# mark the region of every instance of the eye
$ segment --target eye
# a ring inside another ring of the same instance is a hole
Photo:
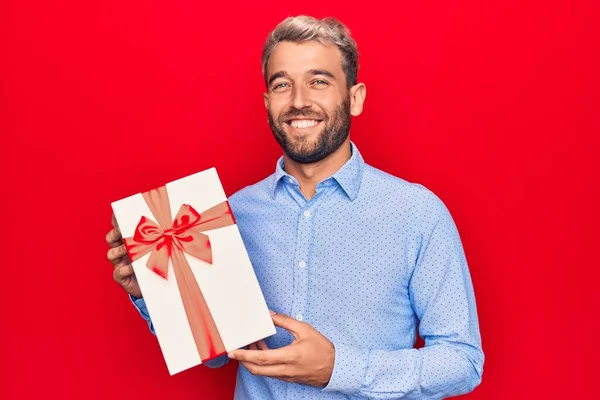
[[[319,88],[323,88],[327,86],[328,86],[329,82],[325,80],[321,79],[317,79],[312,82],[313,85],[319,87]]]
[[[272,85],[271,91],[280,92],[289,87],[289,84],[285,82],[281,82],[279,83],[278,83],[273,86]]]

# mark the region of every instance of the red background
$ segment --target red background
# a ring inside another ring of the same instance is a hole
[[[271,174],[280,151],[271,135],[263,106],[260,52],[267,32],[288,15],[337,16],[351,28],[361,54],[360,80],[367,84],[368,94],[364,114],[354,120],[352,135],[368,163],[398,176],[425,184],[445,201],[459,227],[474,281],[486,360],[483,382],[468,399],[600,398],[597,376],[599,322],[598,259],[598,210],[599,56],[598,23],[600,17],[598,1],[455,1],[399,2],[395,5],[333,1],[302,6],[279,2],[180,2],[118,1],[87,2],[71,1],[39,2],[7,0],[0,3],[0,117],[2,177],[3,245],[0,333],[0,398],[25,399],[54,395],[64,398],[181,399],[231,398],[234,386],[236,364],[214,371],[201,366],[170,378],[156,341],[111,276],[112,268],[105,258],[104,236],[110,228],[110,202],[215,165],[228,195]]]

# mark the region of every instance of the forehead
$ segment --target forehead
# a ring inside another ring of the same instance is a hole
[[[276,47],[269,58],[267,66],[267,78],[276,72],[285,71],[291,76],[296,76],[304,74],[309,70],[313,69],[318,70],[326,70],[330,72],[335,76],[343,76],[342,63],[342,56],[340,50],[333,44],[324,45],[316,41],[310,41],[302,43],[280,42]]]

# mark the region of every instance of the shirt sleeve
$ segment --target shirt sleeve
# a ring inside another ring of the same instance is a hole
[[[483,371],[484,356],[482,350],[474,292],[464,252],[456,226],[446,207],[434,194],[433,199],[424,209],[420,248],[409,283],[409,293],[414,312],[419,320],[419,332],[425,343],[425,347],[418,349],[381,350],[360,348],[335,343],[335,362],[332,376],[324,391],[337,391],[349,395],[357,395],[375,399],[438,399],[470,392],[480,383]]]
[[[155,336],[156,333],[143,298],[139,299],[129,295],[129,297],[135,307],[138,311],[141,316],[148,324],[150,330]],[[229,358],[226,354],[204,362],[202,364],[210,368],[217,368],[221,367],[225,365],[229,362]]]

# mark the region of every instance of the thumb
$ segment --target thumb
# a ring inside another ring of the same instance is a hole
[[[283,314],[275,314],[271,316],[275,325],[279,327],[283,328],[287,330],[294,335],[294,337],[298,338],[298,336],[303,327],[303,323],[298,321],[290,316]]]

